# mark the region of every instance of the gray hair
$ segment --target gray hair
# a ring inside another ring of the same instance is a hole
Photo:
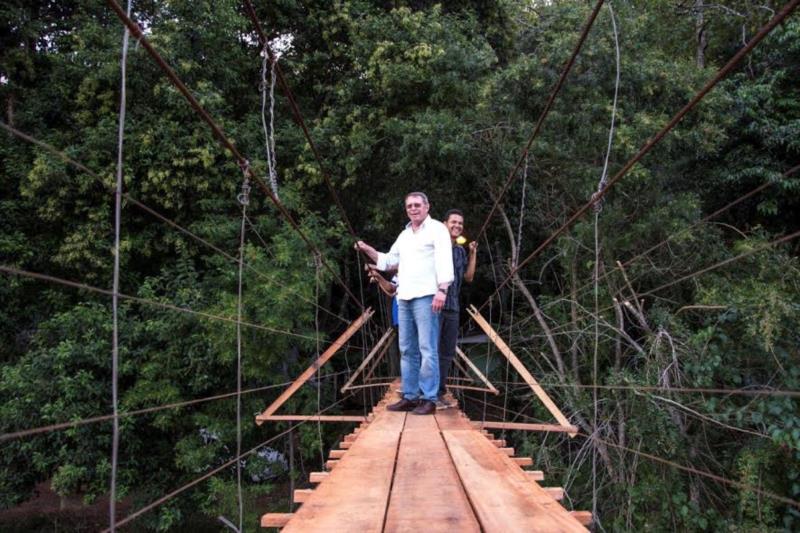
[[[429,205],[429,201],[427,195],[423,192],[409,192],[404,198],[404,203],[408,198],[412,196],[421,197],[423,200],[424,204]]]

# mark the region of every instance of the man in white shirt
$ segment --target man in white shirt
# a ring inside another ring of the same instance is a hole
[[[421,192],[411,192],[405,198],[406,213],[410,221],[387,253],[381,253],[362,241],[358,241],[356,248],[368,255],[381,271],[397,266],[398,286],[397,290],[402,389],[403,398],[398,402],[387,407],[391,411],[412,411],[416,414],[430,414],[434,413],[439,385],[438,343],[439,339],[439,313],[444,305],[448,289],[454,278],[450,235],[444,224],[431,218],[428,214],[430,207],[427,196]]]

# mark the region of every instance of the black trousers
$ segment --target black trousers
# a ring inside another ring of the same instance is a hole
[[[446,383],[452,362],[455,355],[459,323],[459,311],[442,310],[440,313],[440,332],[438,352],[439,360],[439,394],[440,396],[446,393]]]

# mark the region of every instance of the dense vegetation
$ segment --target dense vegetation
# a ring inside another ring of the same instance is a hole
[[[752,489],[800,499],[800,414],[796,397],[764,394],[751,396],[673,391],[668,388],[800,389],[800,274],[795,241],[752,253],[734,263],[649,294],[655,288],[798,230],[799,180],[783,173],[800,161],[800,18],[794,13],[608,194],[599,213],[590,213],[516,274],[485,312],[583,433],[577,439],[518,433],[505,435],[566,487],[575,509],[592,507],[592,455],[596,452],[598,517],[606,530],[768,531],[800,528],[800,510]],[[434,216],[456,206],[467,212],[467,235],[475,234],[518,157],[592,7],[588,2],[284,0],[255,6],[269,36],[284,43],[280,62],[354,228],[365,240],[386,247],[403,224],[402,195],[411,189],[428,192]],[[0,6],[0,94],[4,122],[47,142],[100,176],[86,175],[47,150],[3,133],[0,145],[0,263],[108,289],[112,276],[113,195],[119,103],[121,24],[103,2],[15,0]],[[478,280],[465,293],[465,303],[481,304],[522,258],[592,196],[602,175],[615,88],[615,42],[609,7],[604,7],[527,159],[480,244]],[[3,272],[0,287],[0,430],[4,433],[110,413],[111,406],[111,311],[108,297]],[[612,175],[781,7],[779,2],[628,0],[612,3],[619,36],[621,76],[609,170]],[[228,253],[237,255],[242,172],[134,40],[129,53],[125,164],[125,192]],[[244,328],[244,389],[287,382],[318,353],[315,331],[331,340],[360,312],[260,191],[253,190],[247,236],[244,305],[245,320],[294,335]],[[135,1],[134,16],[147,28],[147,36],[262,176],[266,171],[261,108],[261,62],[258,38],[240,2],[229,0]],[[121,304],[120,361],[121,410],[128,411],[231,392],[236,384],[236,331],[229,324],[125,299]],[[231,398],[121,419],[119,494],[137,508],[234,457],[236,437],[235,403]],[[216,315],[236,316],[238,268],[228,259],[126,201],[123,212],[121,293]],[[35,484],[47,479],[57,493],[93,500],[109,491],[111,423],[103,422],[11,440],[0,449],[0,507],[10,508],[31,497]],[[346,227],[284,98],[276,88],[275,133],[280,197],[353,292],[380,306],[375,290],[365,285]],[[142,528],[174,529],[199,509],[211,522],[236,513],[236,477],[229,469],[140,518]],[[549,414],[510,384],[505,399],[461,398],[475,413],[549,421]],[[292,473],[319,468],[320,433],[307,423],[271,446],[291,456]],[[254,426],[252,419],[278,392],[270,390],[244,396],[244,450],[250,449],[288,426]],[[340,399],[333,374],[300,390],[286,409],[309,414]],[[245,506],[249,531],[263,510],[253,500],[272,489],[262,475],[270,460],[250,457],[246,463]],[[470,353],[497,383],[517,380],[495,352],[482,345]],[[381,313],[351,351],[334,359],[328,372],[345,372],[382,329]],[[771,186],[707,223],[700,220],[765,181]],[[739,482],[727,485],[646,457],[638,451]],[[347,427],[323,427],[323,446],[328,448]],[[370,397],[350,398],[335,409],[361,410]],[[669,237],[670,242],[619,269],[615,268]],[[593,382],[618,388],[592,390]]]

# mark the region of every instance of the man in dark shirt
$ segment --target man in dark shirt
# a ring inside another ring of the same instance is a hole
[[[468,254],[460,244],[465,241],[462,236],[464,225],[464,219],[463,212],[457,209],[451,209],[445,214],[444,223],[451,237],[454,273],[454,280],[448,290],[444,305],[440,314],[439,367],[440,375],[437,408],[451,407],[444,399],[446,392],[446,382],[455,353],[459,324],[459,317],[460,305],[459,296],[462,279],[468,283],[473,281],[476,265],[477,241],[470,242]]]

